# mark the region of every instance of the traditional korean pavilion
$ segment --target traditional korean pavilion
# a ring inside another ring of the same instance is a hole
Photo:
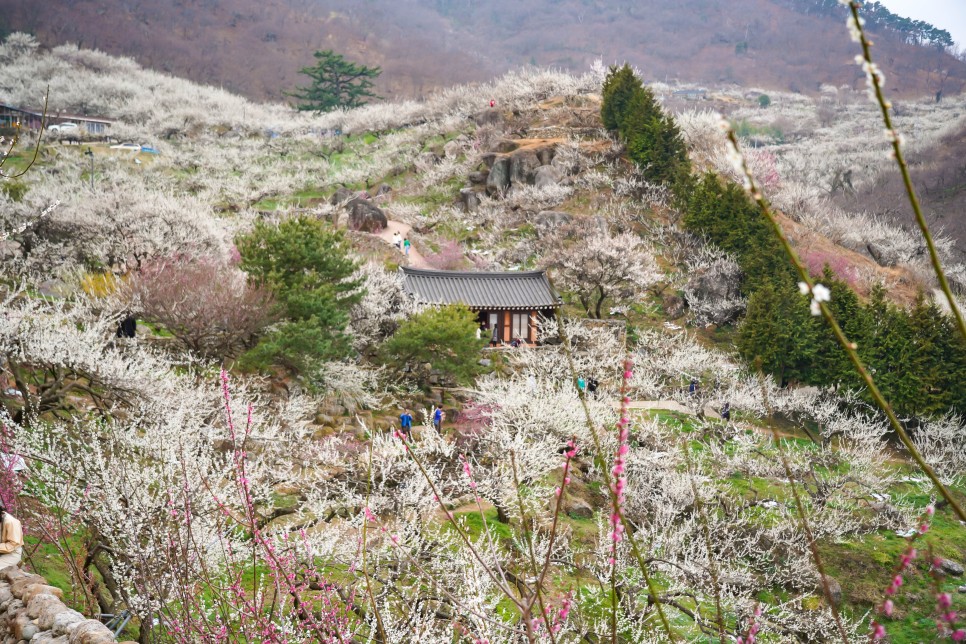
[[[462,304],[477,313],[483,336],[491,338],[491,345],[511,344],[515,339],[533,346],[537,341],[537,324],[540,316],[552,316],[555,309],[560,306],[560,298],[554,291],[544,271],[510,272],[475,272],[431,270],[402,267],[405,291],[420,305]]]

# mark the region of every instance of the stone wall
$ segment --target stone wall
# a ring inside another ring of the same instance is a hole
[[[82,614],[67,607],[62,601],[63,594],[61,590],[48,584],[43,577],[25,572],[16,567],[7,567],[0,571],[0,644],[109,644],[113,644],[117,641],[110,630],[97,620],[85,618]]]

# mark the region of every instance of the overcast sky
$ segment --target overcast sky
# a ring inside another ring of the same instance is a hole
[[[959,46],[966,46],[966,0],[880,0],[890,11],[901,16],[923,20],[948,31]]]

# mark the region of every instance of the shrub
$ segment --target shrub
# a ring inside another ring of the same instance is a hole
[[[477,339],[478,323],[476,314],[463,306],[452,305],[439,308],[431,308],[418,313],[402,324],[396,333],[383,345],[382,352],[387,362],[400,367],[414,363],[427,362],[447,376],[460,383],[470,382],[479,371],[479,353],[486,341]],[[424,381],[427,374],[420,374]]]
[[[441,243],[438,253],[428,254],[425,257],[426,262],[432,267],[439,270],[457,270],[465,267],[466,262],[460,245],[454,241],[447,240]]]
[[[274,297],[266,288],[246,283],[244,272],[209,259],[169,259],[148,262],[123,286],[123,295],[148,321],[160,324],[191,351],[203,357],[219,359],[232,356],[238,351],[251,346],[261,331],[276,318]]]

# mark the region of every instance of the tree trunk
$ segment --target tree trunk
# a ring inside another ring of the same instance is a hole
[[[602,286],[598,286],[599,298],[596,303],[595,310],[597,320],[598,319],[602,319],[602,313],[601,311],[603,303],[606,297],[606,294]]]

